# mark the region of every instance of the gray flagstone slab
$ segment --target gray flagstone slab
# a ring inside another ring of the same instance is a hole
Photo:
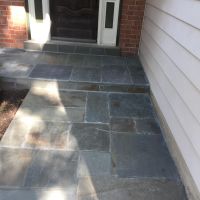
[[[89,93],[87,99],[86,117],[86,121],[88,122],[92,122],[107,123],[109,122],[109,118],[108,101],[108,95],[104,93]]]
[[[150,100],[149,96],[144,94],[111,94],[109,95],[110,115],[113,117],[124,117],[131,118],[129,117],[138,118],[148,118],[153,117],[153,109]]]
[[[92,150],[109,152],[110,148],[110,138],[109,127],[108,125],[100,124],[91,124],[83,123],[79,124],[75,123],[77,124],[72,124],[72,126],[69,132],[68,143],[68,148],[71,150]]]

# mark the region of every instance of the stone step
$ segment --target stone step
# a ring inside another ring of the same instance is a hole
[[[56,41],[47,42],[44,44],[30,40],[24,42],[24,47],[26,50],[37,51],[51,52],[58,53],[78,53],[92,55],[104,55],[119,56],[120,54],[120,48],[118,47],[111,47],[101,46],[94,43],[86,43],[76,42],[58,41],[54,40]]]
[[[109,151],[110,139],[110,132],[119,132],[136,134],[162,134],[158,124],[154,118],[154,115],[151,103],[147,94],[129,94],[90,92],[66,91],[58,91],[56,87],[55,88],[51,87],[51,89],[32,88],[28,93],[1,141],[0,145],[18,147],[57,149],[92,150]],[[128,109],[125,106],[131,104]],[[67,139],[69,144],[71,140],[71,145],[67,144]],[[83,139],[81,136],[81,132],[84,137]],[[67,137],[70,133],[71,137]],[[72,138],[76,136],[76,140]],[[85,142],[84,138],[88,138]]]
[[[58,90],[80,90],[93,91],[114,92],[137,93],[149,93],[149,85],[139,60],[137,57],[133,57],[129,58],[116,56],[103,56],[72,54],[41,53],[34,53],[16,50],[9,51],[7,50],[2,50],[3,54],[0,54],[0,73],[1,87],[26,87],[24,88],[38,87],[42,88],[56,86]]]
[[[111,92],[118,93],[149,93],[150,91],[149,85],[128,85],[124,84],[122,85],[118,84],[106,83],[99,83],[75,81],[70,81],[54,80],[50,80],[27,78],[23,78],[15,77],[17,78],[1,76],[0,74],[0,84],[1,82],[0,88],[5,89],[13,89],[11,88],[18,89],[29,89],[37,87],[38,88],[49,88],[57,86],[59,91],[69,91],[67,90],[76,91],[81,91],[102,92],[108,92],[113,93]]]
[[[144,94],[95,93],[93,92],[63,92],[56,90],[42,89],[34,88],[29,92],[18,111],[14,119],[7,130],[1,142],[1,147],[7,147],[24,150],[28,149],[31,151],[46,152],[74,152],[78,151],[80,157],[77,172],[77,177],[98,176],[115,176],[123,178],[143,177],[166,178],[172,180],[180,180],[175,166],[171,158],[161,134],[161,131],[154,117],[153,109],[148,95]]]
[[[146,199],[151,200],[185,200],[186,196],[176,167],[169,153],[156,118],[149,94],[145,91],[149,88],[142,66],[137,58],[128,58],[112,56],[89,56],[74,54],[57,54],[33,53],[14,50],[0,52],[0,73],[2,80],[15,86],[22,85],[31,88],[7,130],[0,144],[0,199],[6,200],[17,199],[46,200],[59,199],[64,200],[68,199],[83,200],[89,199],[98,200],[129,200],[133,199],[142,200]]]
[[[15,199],[19,199],[21,200],[29,195],[29,199],[45,199],[50,200],[54,198],[73,199],[96,199],[105,200],[109,199],[114,200],[119,199],[130,200],[135,198],[138,200],[148,199],[157,200],[163,199],[168,200],[174,199],[179,200],[186,200],[184,188],[179,179],[170,179],[166,177],[143,177],[139,176],[124,178],[120,178],[115,175],[111,175],[108,170],[109,165],[108,164],[109,154],[95,151],[82,151],[84,152],[72,151],[44,150],[36,150],[16,148],[6,148],[0,147],[0,154],[1,163],[0,174],[0,199],[4,200]]]
[[[65,188],[27,189],[8,189],[0,190],[0,200],[24,200],[28,199],[31,200],[51,200],[55,199],[64,200],[126,200],[131,200],[135,199],[140,200],[186,200],[187,198],[184,189],[182,185],[170,181],[156,180],[112,180],[104,179],[107,181],[89,179],[87,180],[81,180],[79,184],[77,193],[73,193],[69,192]]]
[[[134,200],[132,199],[141,200],[170,200],[174,199],[179,200],[187,200],[185,193],[184,187],[179,183],[167,180],[145,179],[122,179],[114,177],[113,178],[103,177],[97,178],[88,178],[84,178],[79,180],[78,191],[77,190],[79,200],[93,199],[104,200]]]

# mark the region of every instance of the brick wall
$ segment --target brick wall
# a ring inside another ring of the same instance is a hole
[[[0,0],[0,47],[8,47],[23,48],[23,44],[24,40],[27,40],[27,29],[26,14],[24,6],[24,0]]]
[[[143,18],[145,5],[145,0],[121,0],[121,6],[122,6],[120,22],[119,41],[120,48],[123,55],[136,54],[138,53],[139,44],[141,32]]]

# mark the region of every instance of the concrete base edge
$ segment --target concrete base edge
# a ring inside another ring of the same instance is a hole
[[[156,111],[157,116],[161,126],[164,136],[166,142],[170,152],[174,160],[179,172],[187,194],[188,200],[199,200],[200,198],[200,193],[192,177],[185,161],[183,158],[178,146],[170,129],[163,114],[162,113],[157,102],[157,101],[152,92],[150,92],[152,102]]]

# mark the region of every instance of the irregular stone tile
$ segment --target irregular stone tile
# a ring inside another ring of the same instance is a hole
[[[92,68],[73,68],[72,73],[71,80],[73,81],[77,81],[94,82],[100,82],[101,80],[101,73],[100,69]]]
[[[24,120],[15,120],[15,117],[14,119],[10,124],[3,137],[1,141],[1,146],[5,146],[20,147],[23,143],[25,140],[26,134],[30,129],[26,122],[25,124]]]
[[[120,179],[115,176],[100,176],[98,177],[88,177],[80,178],[79,181],[78,188],[77,192],[79,196],[88,196],[94,194],[98,194],[115,189],[120,188],[125,188],[130,187],[135,184],[136,180],[132,179]]]
[[[135,127],[135,123],[132,119],[126,118],[111,118],[110,124],[111,128],[112,131],[115,132],[128,132],[135,133],[136,131]]]
[[[102,64],[105,65],[118,65],[125,66],[126,62],[126,61],[125,57],[119,56],[102,56]]]
[[[68,46],[64,45],[60,44],[62,45],[58,45],[58,52],[69,53],[74,53],[76,48],[76,46],[74,45],[66,45]]]
[[[0,64],[0,75],[4,76],[13,77],[24,77],[28,76],[28,75],[32,69],[33,67],[32,65],[28,64],[26,64],[18,62],[11,61],[7,61]]]
[[[68,57],[67,63],[65,64],[67,64],[74,67],[81,67],[83,64],[84,58],[85,56],[84,55],[74,54],[69,54]]]
[[[128,91],[128,93],[137,93],[144,94],[142,93],[146,94],[145,93],[149,94],[150,93],[150,89],[149,85],[132,85],[134,86],[129,86]]]
[[[24,120],[13,120],[13,121],[7,130],[3,138],[2,137],[2,141],[1,145],[4,146],[26,147],[37,148],[59,149],[66,149],[67,147],[67,136],[69,129],[70,128],[68,124],[64,123],[57,122],[55,123],[36,120],[32,120],[29,124],[25,123]]]
[[[93,47],[91,48],[90,49],[90,54],[95,55],[105,55],[105,49],[101,47]]]
[[[74,200],[76,199],[76,195],[72,193],[67,191],[67,189],[52,188],[50,189],[34,189],[28,190],[22,189],[18,190],[12,189],[14,190],[0,190],[0,199],[3,200],[14,200],[12,199],[19,200],[52,200],[56,195],[56,199],[63,200]]]
[[[47,44],[43,44],[42,47],[42,51],[47,52],[45,53],[50,52],[55,52],[53,53],[58,52],[58,45],[49,43],[45,43]]]
[[[108,103],[108,98],[107,94],[99,93],[89,93],[88,96],[87,100],[86,117],[86,121],[89,122],[100,122],[105,123],[109,122],[109,118]]]
[[[78,196],[78,200],[100,200],[101,198],[100,194],[94,194],[92,195],[84,195]]]
[[[108,85],[100,85],[100,91],[113,92],[126,92],[127,94],[129,87],[128,85],[110,85],[106,84]]]
[[[145,73],[142,67],[140,66],[128,66],[129,70],[130,71],[132,80],[134,84],[139,85],[147,85],[148,83]]]
[[[32,78],[38,78],[51,79],[68,80],[71,74],[72,68],[71,66],[58,65],[42,64],[37,64],[34,68],[32,72],[30,73],[29,77]]]
[[[141,66],[141,63],[138,56],[127,56],[129,57],[125,57],[126,61],[127,66],[128,65],[137,66]]]
[[[18,111],[15,118],[17,119],[24,120],[25,123],[29,123],[33,120],[37,120],[58,122],[60,121],[65,122],[82,122],[84,121],[85,113],[85,108],[66,108],[62,106],[52,107],[47,107],[43,108],[42,106],[38,106],[36,107],[21,107]]]
[[[33,106],[38,106],[38,105],[43,107],[54,106],[74,107],[85,107],[86,101],[86,93],[81,92],[63,91],[59,91],[59,88],[57,87],[56,86],[53,90],[53,84],[50,90],[49,90],[47,86],[47,89],[39,88],[32,88],[31,90],[26,97],[22,104],[24,107]]]
[[[62,82],[62,83],[59,82],[58,84],[60,89],[69,89],[78,90],[93,91],[99,91],[99,84],[93,83],[89,83],[79,82],[81,83],[73,82],[64,82],[66,83]]]
[[[142,182],[138,181],[131,187],[130,188],[116,189],[109,191],[107,191],[101,194],[101,200],[113,200],[111,199],[118,200],[123,200],[121,199],[128,200],[134,200],[132,199],[143,200],[170,200],[174,199],[179,200],[186,200],[187,198],[184,191],[182,187],[173,182],[166,182],[152,181],[148,181]]]
[[[110,143],[110,138],[109,129],[108,125],[98,124],[87,124],[83,123],[85,124],[73,124],[71,128],[68,140],[68,148],[71,150],[89,150],[106,151],[108,152],[109,151]]]
[[[182,199],[186,199],[185,191],[183,186],[179,183],[173,181],[165,180],[143,179],[128,178],[128,179],[123,178],[111,177],[89,177],[85,178],[81,178],[79,179],[78,190],[77,192],[79,197],[86,197],[95,196],[100,198],[101,200],[101,196],[107,197],[107,199],[115,199],[113,195],[113,191],[122,191],[126,192],[126,190],[132,189],[137,197],[136,199],[144,199],[141,197],[136,195],[144,195],[145,199],[150,199],[146,197],[152,197],[152,200],[155,198],[159,197],[158,200],[163,199],[160,197],[167,197],[171,200],[170,198],[176,197]],[[126,199],[126,195],[124,195],[124,197],[119,199]],[[134,198],[133,199],[131,195],[131,200],[136,198]],[[168,192],[172,190],[172,193]],[[120,193],[119,196],[121,197]]]
[[[75,53],[85,54],[89,54],[90,50],[90,48],[89,47],[81,46],[77,46],[75,49]]]
[[[111,175],[111,156],[109,153],[90,151],[85,151],[80,153],[80,158],[78,166],[78,177],[82,177],[97,176],[107,176]]]
[[[41,57],[40,58],[40,63],[55,65],[64,65],[65,60],[67,56],[67,55],[62,54],[50,53],[43,53]]]
[[[102,65],[102,57],[100,56],[94,56],[88,55],[84,57],[84,61],[82,67],[93,68],[100,68]]]
[[[77,152],[55,151],[37,151],[34,155],[30,166],[28,169],[25,180],[25,187],[32,187],[30,188],[38,187],[42,188],[43,187],[53,187],[55,188],[64,187],[69,191],[74,192],[77,188],[77,180],[76,176],[77,164],[78,156]]]
[[[69,127],[67,124],[63,123],[58,123],[45,122],[44,128],[43,126],[41,130],[41,126],[37,132],[37,127],[35,132],[34,130],[35,126],[31,128],[31,132],[30,133],[26,135],[26,138],[23,144],[24,144],[25,147],[32,147],[43,148],[62,149],[66,149],[67,147],[67,132]]]
[[[116,56],[120,56],[120,48],[118,47],[111,48],[113,47],[109,48],[105,48],[105,55]]]
[[[179,176],[177,170],[161,135],[136,135],[130,134],[132,135],[120,134],[113,134],[111,138],[111,148],[113,163],[113,168],[114,174],[116,173],[119,177],[123,177],[127,178],[134,177],[140,178],[143,177],[166,178],[178,180]]]
[[[136,128],[138,133],[147,134],[161,134],[161,130],[158,124],[155,120],[156,119],[140,119],[136,120]]]
[[[20,59],[23,63],[27,63],[28,65],[28,63],[33,65],[41,63],[46,63],[42,61],[42,58],[44,53],[38,52],[27,52],[25,53],[24,53],[23,57],[20,58]]]
[[[0,151],[0,187],[20,187],[23,185],[25,174],[26,176],[26,171],[31,162],[32,156],[31,151],[26,149],[26,150],[19,149],[15,149],[1,148]]]
[[[137,85],[149,85],[148,81],[145,74],[144,76],[142,75],[136,74],[138,75],[132,75],[132,79],[134,84]]]
[[[32,78],[31,83],[32,88],[37,87],[44,89],[47,88],[55,88],[58,92],[58,87],[61,90],[78,90],[95,91],[99,91],[99,84],[94,83],[90,83],[80,82],[79,83],[75,82],[62,81],[44,80],[33,79]]]
[[[107,83],[125,84],[131,84],[131,78],[127,69],[125,66],[115,65],[105,65],[102,69],[102,82]]]
[[[25,50],[16,48],[1,48],[0,50],[0,54],[21,54],[25,53]]]
[[[112,117],[127,117],[142,118],[153,117],[153,109],[150,100],[149,96],[145,94],[111,94],[109,95],[110,113]]]
[[[35,64],[31,62],[29,61],[33,61],[34,58],[36,53],[30,55],[33,55],[33,58],[30,58],[30,56],[27,56],[27,51],[26,53],[14,54],[5,54],[1,55],[0,53],[0,62],[9,65],[9,63],[18,64]],[[40,55],[39,53],[38,55]]]

